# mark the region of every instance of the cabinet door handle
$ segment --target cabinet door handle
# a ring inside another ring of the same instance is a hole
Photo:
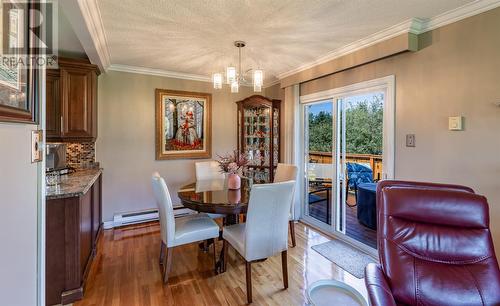
[[[64,125],[63,116],[61,116],[60,119],[60,127],[62,133],[64,130]]]

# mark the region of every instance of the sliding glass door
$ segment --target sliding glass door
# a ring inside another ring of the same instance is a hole
[[[332,215],[334,190],[333,187],[336,182],[336,178],[333,160],[335,156],[334,131],[334,104],[333,100],[327,100],[307,104],[303,106],[305,137],[305,195],[305,210],[306,216],[315,222],[326,227],[333,225]]]
[[[301,98],[302,113],[304,165],[303,220],[367,250],[376,250],[376,206],[375,197],[376,185],[379,180],[393,177],[393,127],[393,97],[390,93],[394,86],[390,79],[383,79],[380,85],[363,87],[362,83],[357,90],[339,90],[320,96]]]

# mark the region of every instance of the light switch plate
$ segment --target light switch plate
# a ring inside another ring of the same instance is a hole
[[[41,130],[34,130],[32,131],[31,144],[31,162],[34,163],[41,162],[43,157],[43,151],[41,143],[42,143],[43,135],[43,131]]]
[[[409,147],[413,147],[417,146],[415,144],[415,134],[407,134],[406,137],[406,146]]]
[[[453,117],[449,117],[449,130],[452,131],[462,131],[463,129],[463,117],[461,116],[457,116]]]

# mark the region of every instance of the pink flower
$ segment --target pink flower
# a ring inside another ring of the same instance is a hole
[[[231,173],[235,173],[237,172],[239,168],[236,162],[231,162],[230,164],[229,162],[228,168],[228,172]]]

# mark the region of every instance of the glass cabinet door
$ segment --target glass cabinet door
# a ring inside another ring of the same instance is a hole
[[[249,169],[253,177],[254,181],[258,183],[267,182],[270,180],[269,169],[267,169],[271,163],[271,154],[270,150],[271,138],[271,107],[262,106],[260,107],[244,108],[244,134],[243,134],[244,150],[250,160]]]

